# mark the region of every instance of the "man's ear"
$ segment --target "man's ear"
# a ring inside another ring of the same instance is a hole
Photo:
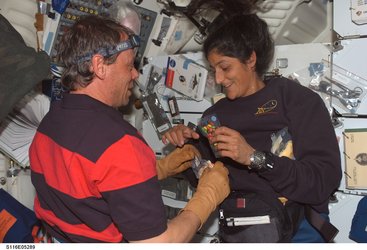
[[[104,58],[103,56],[99,54],[94,54],[91,60],[91,72],[94,72],[95,76],[101,79],[104,79],[106,71],[106,65],[104,62]]]
[[[250,56],[248,60],[247,61],[248,64],[250,68],[255,68],[256,64],[257,58],[255,51],[253,51]]]

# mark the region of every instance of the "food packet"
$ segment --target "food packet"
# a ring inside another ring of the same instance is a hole
[[[201,134],[209,139],[213,136],[215,129],[221,126],[221,125],[218,118],[217,118],[216,114],[212,114],[204,117],[199,120],[198,126],[201,133]],[[220,157],[219,153],[216,147],[216,143],[212,144],[210,144],[210,146],[216,158]]]
[[[193,161],[192,162],[192,166],[191,166],[195,175],[198,179],[200,178],[203,172],[207,167],[212,168],[214,166],[211,162],[210,160],[201,159],[200,157],[196,156],[195,156]]]

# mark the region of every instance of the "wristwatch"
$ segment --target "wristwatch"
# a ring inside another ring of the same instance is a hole
[[[256,149],[250,156],[250,162],[251,162],[248,168],[257,171],[264,171],[273,169],[274,165],[273,158],[273,154],[269,152],[257,151]]]

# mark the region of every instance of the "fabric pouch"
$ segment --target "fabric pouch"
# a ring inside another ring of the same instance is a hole
[[[277,198],[255,193],[246,193],[234,191],[229,196],[219,207],[219,237],[221,242],[234,243],[265,243],[290,242],[292,237],[298,226],[303,214],[303,208],[295,203],[291,204],[283,203]]]
[[[359,243],[367,243],[367,196],[365,196],[359,201],[355,214],[353,218],[351,227],[349,235],[349,238]]]
[[[22,204],[9,194],[4,189],[0,188],[0,242],[5,243],[34,243],[34,234],[38,229],[40,225],[40,221],[36,217],[34,212]]]

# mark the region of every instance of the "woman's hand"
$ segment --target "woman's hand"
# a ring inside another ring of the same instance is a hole
[[[165,133],[162,137],[162,141],[165,145],[166,144],[170,143],[176,146],[182,147],[187,141],[189,138],[198,139],[200,135],[197,133],[192,129],[182,124],[178,125],[173,127]]]
[[[216,128],[211,138],[209,138],[209,143],[213,144],[218,151],[221,157],[228,157],[241,164],[246,165],[250,165],[250,155],[256,150],[250,145],[249,145],[245,138],[237,131],[224,126]]]

